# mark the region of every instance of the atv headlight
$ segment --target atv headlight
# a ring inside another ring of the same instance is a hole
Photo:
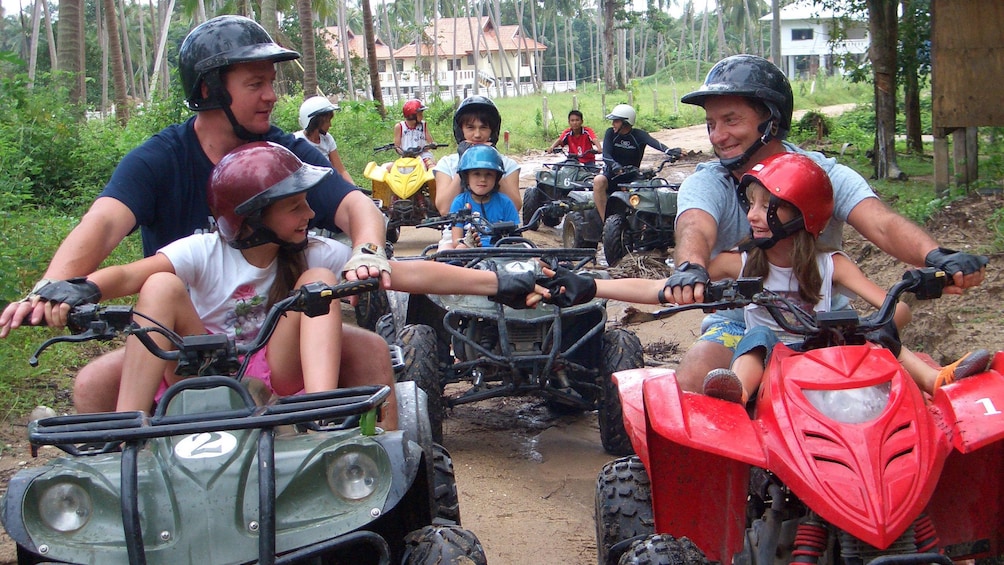
[[[806,399],[820,412],[829,418],[838,422],[851,424],[867,422],[879,416],[888,404],[891,392],[891,382],[886,382],[881,384],[868,387],[838,390],[803,390]]]
[[[355,451],[348,451],[339,455],[328,464],[327,475],[328,484],[333,493],[349,501],[358,501],[370,496],[376,489],[378,483],[379,469],[376,461],[366,453]]]
[[[636,207],[641,203],[641,199],[640,195],[636,194],[634,194],[629,197],[629,203],[632,207]]]
[[[38,502],[40,516],[46,525],[59,532],[72,532],[80,529],[87,523],[93,512],[93,506],[91,498],[87,491],[77,484],[68,482],[60,482],[48,487],[42,494]]]

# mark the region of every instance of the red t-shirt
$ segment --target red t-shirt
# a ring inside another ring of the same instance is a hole
[[[596,155],[587,153],[593,146],[592,140],[597,139],[594,132],[591,128],[583,126],[581,134],[576,135],[572,134],[571,128],[567,128],[562,133],[560,137],[561,141],[560,145],[567,145],[568,149],[568,153],[578,155],[580,163],[589,164],[595,162]]]

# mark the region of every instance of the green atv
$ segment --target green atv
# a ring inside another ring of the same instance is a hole
[[[105,340],[120,335],[134,335],[157,356],[178,362],[178,374],[189,377],[168,388],[151,417],[139,412],[70,415],[39,420],[28,425],[32,446],[53,445],[67,453],[44,466],[22,470],[11,479],[2,502],[2,524],[17,545],[18,563],[168,564],[185,563],[300,563],[431,564],[453,559],[487,562],[475,534],[461,528],[457,490],[450,455],[432,440],[424,393],[410,382],[397,384],[400,431],[384,431],[377,427],[377,412],[392,392],[388,387],[371,386],[284,397],[260,406],[242,379],[241,359],[264,346],[284,311],[326,312],[331,300],[374,288],[376,280],[330,286],[317,283],[305,286],[271,308],[258,338],[249,346],[238,346],[224,335],[180,336],[160,328],[140,328],[132,321],[134,312],[127,306],[82,305],[72,310],[69,326],[77,333],[46,340],[34,357],[55,341]],[[176,349],[169,351],[157,347],[149,333],[165,335]]]

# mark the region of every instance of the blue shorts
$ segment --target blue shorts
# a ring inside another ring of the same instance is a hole
[[[701,325],[702,334],[697,341],[707,341],[717,343],[726,347],[734,352],[746,332],[745,326],[741,318],[737,320],[733,317],[728,316],[718,313],[712,313],[705,317]]]
[[[732,363],[740,356],[759,348],[764,348],[764,360],[769,359],[773,348],[779,341],[774,331],[767,327],[763,326],[758,326],[750,329],[741,339],[734,350]]]

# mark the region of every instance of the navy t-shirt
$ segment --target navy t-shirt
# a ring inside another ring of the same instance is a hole
[[[195,116],[183,123],[169,126],[127,154],[115,169],[109,182],[99,196],[116,198],[131,210],[141,230],[144,256],[150,256],[169,243],[208,227],[210,214],[206,194],[207,183],[214,166],[202,149],[194,129]],[[308,201],[316,215],[311,225],[336,232],[334,214],[345,195],[356,189],[339,175],[333,173],[308,192]],[[326,157],[308,142],[273,126],[264,139],[287,147],[304,162],[320,166],[331,167]]]

